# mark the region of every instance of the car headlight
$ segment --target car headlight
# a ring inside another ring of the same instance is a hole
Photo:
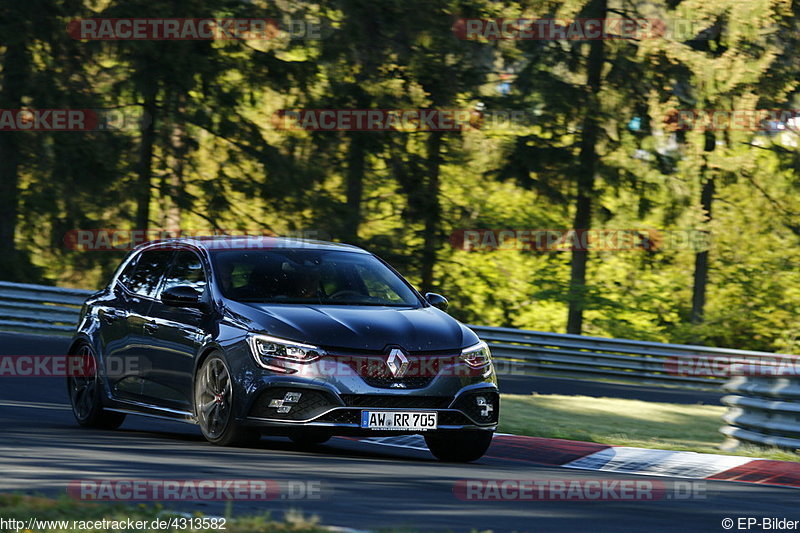
[[[304,363],[313,361],[325,355],[324,350],[315,346],[265,335],[255,334],[248,335],[248,341],[252,353],[259,365],[266,368],[275,368],[270,363],[271,360],[287,361]]]
[[[488,365],[491,361],[491,355],[489,347],[485,342],[482,341],[461,351],[460,359],[469,366],[473,368],[480,368]]]

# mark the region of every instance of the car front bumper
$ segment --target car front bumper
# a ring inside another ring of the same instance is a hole
[[[239,377],[233,381],[240,383],[243,389],[237,419],[246,426],[263,428],[275,434],[291,433],[299,428],[319,428],[338,435],[364,435],[381,436],[422,432],[418,430],[380,430],[361,428],[361,411],[437,412],[437,430],[495,430],[498,422],[500,403],[497,381],[492,365],[478,370],[458,368],[458,363],[439,365],[433,375],[407,377],[407,379],[381,380],[363,376],[335,359],[293,366],[294,373],[280,373],[258,367],[248,352],[251,364],[244,364],[238,371]],[[399,382],[404,388],[394,388]]]
[[[477,384],[465,387],[454,396],[425,396],[417,394],[336,394],[328,388],[313,384],[283,382],[264,387],[253,401],[243,422],[249,426],[289,430],[304,427],[326,428],[333,433],[347,435],[382,435],[416,433],[421,431],[407,430],[378,430],[362,428],[360,424],[362,411],[436,412],[438,420],[437,430],[483,429],[492,431],[496,429],[499,411],[499,395],[496,387],[486,384]],[[301,398],[290,404],[286,404],[284,398],[299,394]],[[289,412],[278,413],[279,407],[290,407]]]

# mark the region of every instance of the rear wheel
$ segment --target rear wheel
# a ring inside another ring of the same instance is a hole
[[[474,461],[482,457],[488,449],[491,443],[493,432],[481,430],[464,430],[460,431],[436,431],[423,434],[430,452],[441,461],[452,462],[469,462]]]
[[[234,419],[234,400],[233,388],[229,369],[221,354],[212,354],[203,363],[195,379],[195,405],[197,421],[205,438],[213,444],[224,446],[245,446],[253,444],[260,439],[260,434],[256,431],[244,427]]]
[[[116,429],[125,421],[126,414],[107,411],[102,407],[102,384],[98,371],[97,359],[91,347],[84,342],[70,355],[81,359],[78,366],[69,365],[70,370],[77,366],[81,369],[80,375],[68,376],[67,381],[67,386],[71,407],[76,420],[80,426],[105,429]]]

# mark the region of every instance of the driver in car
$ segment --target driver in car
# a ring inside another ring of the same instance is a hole
[[[289,283],[289,293],[291,297],[305,299],[318,299],[320,296],[320,274],[318,268],[306,266],[295,266],[284,262],[283,269],[287,275]]]

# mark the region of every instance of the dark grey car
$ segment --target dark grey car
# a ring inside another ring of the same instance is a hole
[[[160,241],[139,247],[126,258],[107,287],[87,299],[70,352],[94,359],[97,372],[68,380],[74,415],[83,426],[117,427],[128,413],[172,418],[198,423],[208,441],[223,445],[244,444],[264,434],[288,436],[299,443],[322,443],[334,435],[379,436],[420,433],[438,459],[469,462],[482,456],[489,446],[499,415],[499,393],[489,350],[474,332],[445,313],[446,299],[431,292],[423,297],[389,265],[366,251],[349,245],[270,238],[217,237]]]

